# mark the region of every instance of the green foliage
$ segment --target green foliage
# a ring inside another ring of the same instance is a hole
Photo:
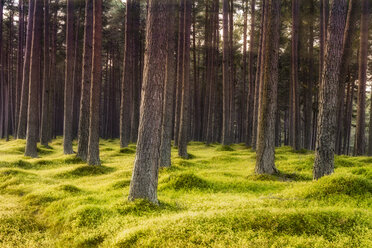
[[[51,148],[41,147],[42,153],[35,159],[24,157],[22,151],[25,143],[21,140],[7,142],[0,140],[0,247],[79,247],[364,247],[372,247],[372,196],[372,159],[365,157],[336,156],[336,169],[334,174],[312,182],[313,153],[309,151],[294,151],[289,146],[276,149],[276,163],[279,173],[275,175],[258,175],[254,174],[255,153],[243,144],[232,145],[229,150],[223,150],[219,144],[208,146],[200,142],[190,142],[188,149],[191,156],[186,160],[178,157],[176,149],[172,149],[172,167],[160,169],[158,193],[159,204],[153,204],[145,200],[127,201],[136,147],[133,143],[128,146],[130,152],[121,154],[118,140],[101,141],[101,156],[105,166],[89,166],[74,155],[63,155],[61,138],[51,143]]]
[[[124,147],[126,148],[120,148],[120,153],[125,154],[134,154],[136,151],[128,147]]]
[[[229,145],[222,145],[218,147],[217,146],[216,151],[235,151],[233,147]]]

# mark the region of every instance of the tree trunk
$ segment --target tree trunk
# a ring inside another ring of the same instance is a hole
[[[82,87],[81,91],[80,108],[80,114],[78,130],[78,141],[77,156],[83,160],[87,159],[88,150],[89,134],[89,128],[90,118],[89,114],[90,108],[90,96],[91,82],[92,60],[92,47],[93,25],[93,3],[89,0],[85,0],[85,13],[84,36],[84,40],[82,74]]]
[[[169,27],[167,31],[167,47],[168,51],[167,54],[166,69],[165,82],[164,93],[163,110],[162,131],[160,153],[159,166],[164,167],[171,167],[171,151],[172,129],[173,109],[174,93],[174,89],[176,80],[175,69],[176,62],[175,53],[176,47],[174,33],[175,28],[172,21],[176,20],[175,16],[176,4],[177,4],[175,0],[170,0],[169,8],[168,6],[167,11],[167,20],[169,20],[171,25]]]
[[[101,71],[102,35],[102,0],[96,0],[93,4],[93,39],[92,62],[91,82],[90,101],[90,118],[89,131],[88,152],[87,161],[89,165],[100,165],[99,150],[99,133],[100,107],[101,85]]]
[[[19,16],[18,37],[18,43],[17,58],[17,62],[16,83],[16,95],[15,116],[15,138],[17,135],[18,124],[21,98],[22,87],[23,69],[23,61],[24,30],[24,4],[23,0],[19,0]]]
[[[39,125],[39,100],[40,78],[40,67],[41,47],[42,25],[43,4],[43,0],[35,0],[35,4],[33,13],[34,19],[32,33],[32,40],[30,60],[30,71],[29,90],[28,105],[27,128],[26,145],[25,152],[25,156],[37,157],[37,146],[38,136],[37,136]]]
[[[275,157],[275,125],[277,106],[277,92],[278,70],[279,41],[280,19],[280,0],[267,0],[265,3],[265,17],[263,33],[263,45],[264,45],[262,75],[263,73],[260,89],[260,93],[257,142],[257,154],[255,170],[256,174],[273,174],[277,172],[274,161]]]
[[[74,53],[74,0],[67,0],[67,7],[66,40],[67,45],[66,52],[66,64],[65,79],[64,102],[64,117],[63,138],[63,142],[64,154],[73,154],[72,142],[73,140],[73,87]]]
[[[323,70],[322,75],[322,80],[320,84],[319,99],[318,127],[317,132],[317,138],[315,152],[315,157],[313,174],[313,178],[316,180],[325,175],[333,173],[334,169],[334,157],[336,122],[336,113],[335,111],[337,103],[338,78],[342,55],[343,37],[347,12],[347,0],[333,1],[329,25],[329,32],[327,38],[327,43]]]
[[[146,45],[144,62],[143,89],[141,100],[139,132],[136,155],[130,188],[129,196],[129,200],[134,200],[139,198],[146,199],[157,204],[158,167],[160,153],[159,148],[161,144],[161,130],[163,98],[165,77],[165,59],[167,56],[167,30],[167,24],[168,22],[166,13],[168,1],[149,0],[146,27]]]
[[[360,41],[360,47],[358,82],[358,91],[357,114],[355,140],[354,155],[361,155],[365,154],[365,113],[366,91],[367,72],[368,52],[368,14],[369,16],[368,8],[368,4],[369,0],[362,0],[362,7],[361,11],[362,13],[361,18]]]
[[[223,114],[222,137],[222,145],[228,145],[231,143],[230,138],[230,131],[231,129],[229,121],[230,121],[230,82],[231,84],[230,77],[230,73],[229,68],[230,66],[229,61],[230,63],[229,29],[229,0],[223,0]]]

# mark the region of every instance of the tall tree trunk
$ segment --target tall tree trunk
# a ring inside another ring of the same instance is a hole
[[[188,132],[189,124],[189,119],[190,101],[189,103],[190,95],[190,84],[189,79],[190,75],[190,40],[191,18],[191,0],[184,0],[184,9],[185,7],[184,16],[184,34],[183,57],[183,64],[182,88],[181,111],[180,116],[179,139],[179,147],[178,153],[180,157],[184,158],[188,158],[187,149],[187,145],[189,138],[189,130]]]
[[[100,165],[99,150],[99,125],[100,107],[101,85],[101,72],[102,34],[102,0],[95,0],[93,4],[93,39],[92,62],[91,82],[90,101],[90,118],[89,131],[88,152],[87,161],[89,165]]]
[[[35,0],[34,10],[32,14],[34,18],[32,36],[32,40],[30,60],[30,73],[29,88],[28,107],[27,126],[26,145],[25,152],[25,156],[37,157],[37,146],[38,136],[37,136],[39,125],[39,100],[40,78],[40,66],[41,48],[42,26],[43,0]]]
[[[41,120],[40,139],[41,145],[48,146],[48,141],[50,140],[49,135],[50,134],[49,129],[49,110],[48,108],[49,104],[50,84],[50,80],[49,76],[50,76],[49,46],[49,0],[44,0],[44,27],[43,25],[44,31],[44,53],[43,75],[42,98],[42,111]]]
[[[175,53],[176,48],[175,37],[175,28],[172,24],[176,19],[175,13],[177,1],[173,0],[169,0],[169,5],[167,9],[167,20],[169,20],[171,25],[169,27],[167,31],[167,54],[165,82],[164,92],[163,111],[161,144],[160,151],[159,166],[164,167],[171,167],[171,150],[172,130],[173,108],[172,109],[174,98],[174,89],[176,80],[175,69],[176,62]]]
[[[358,93],[357,114],[355,140],[354,155],[361,155],[365,154],[365,147],[366,149],[365,140],[365,113],[366,91],[367,72],[368,52],[368,16],[369,14],[368,9],[368,5],[369,0],[362,0],[362,7],[361,11],[362,13],[361,18],[360,41],[359,71],[358,76]]]
[[[339,1],[333,1],[330,19],[329,22],[329,30],[327,38],[327,43],[323,70],[322,75],[322,80],[320,84],[318,124],[317,137],[315,152],[315,157],[313,174],[313,178],[317,180],[323,176],[333,173],[334,169],[334,157],[336,122],[336,113],[338,82],[339,71],[342,57],[343,37],[347,13],[347,0],[341,0]]]
[[[28,13],[27,27],[26,42],[26,46],[25,50],[23,70],[22,87],[21,97],[20,101],[19,120],[17,131],[17,138],[21,139],[25,139],[26,137],[27,118],[29,89],[29,85],[30,63],[31,48],[32,42],[32,33],[34,18],[33,12],[34,10],[35,0],[29,0]]]
[[[77,156],[83,160],[87,159],[88,150],[89,134],[89,128],[90,118],[89,114],[90,108],[90,96],[91,82],[92,60],[92,47],[93,25],[93,3],[89,0],[85,0],[85,13],[84,36],[84,40],[82,74],[82,87],[81,91],[80,108],[80,114],[78,130],[78,141]]]
[[[129,200],[134,200],[139,198],[146,199],[157,204],[158,167],[159,159],[160,155],[159,148],[161,144],[161,130],[163,98],[165,77],[165,59],[167,56],[167,24],[168,22],[166,13],[168,1],[149,0],[146,27],[146,45],[144,62],[143,93],[141,100],[139,134],[137,144],[137,148],[129,195]]]
[[[292,47],[291,52],[292,50],[291,59],[291,88],[290,92],[291,92],[290,98],[291,104],[291,111],[292,113],[290,134],[291,140],[291,144],[295,150],[301,149],[301,142],[300,119],[300,111],[299,94],[298,71],[298,51],[299,37],[298,39],[299,31],[299,13],[300,5],[299,0],[292,0]]]
[[[21,98],[22,87],[23,69],[23,61],[24,30],[24,4],[23,0],[19,0],[19,7],[18,5],[19,12],[19,16],[18,37],[18,43],[17,58],[17,62],[16,83],[16,96],[15,115],[15,138],[17,135],[18,124]]]

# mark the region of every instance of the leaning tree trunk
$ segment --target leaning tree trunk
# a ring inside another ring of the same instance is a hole
[[[277,93],[278,71],[279,44],[280,16],[280,0],[267,0],[265,3],[265,18],[263,34],[263,43],[264,47],[262,71],[263,75],[260,88],[260,93],[257,142],[257,154],[255,170],[256,174],[273,174],[277,172],[274,161],[275,157],[275,126],[277,106]]]
[[[102,0],[95,0],[93,4],[93,40],[92,63],[91,81],[90,102],[90,118],[89,131],[88,152],[87,161],[89,165],[100,165],[99,150],[99,141],[100,107],[101,85],[101,70],[102,64],[101,60],[102,46]]]
[[[64,154],[72,154],[73,152],[72,142],[73,140],[73,89],[74,53],[74,0],[67,0],[67,7],[66,40],[67,45],[66,52],[65,79],[64,102],[64,117],[63,138],[63,142]]]
[[[313,178],[317,180],[323,176],[333,173],[334,169],[334,158],[336,122],[337,91],[338,89],[338,78],[342,55],[343,37],[346,20],[347,10],[347,1],[345,0],[333,1],[329,25],[329,30],[327,38],[327,42],[325,55],[324,66],[322,74],[322,80],[320,84],[319,95],[319,104],[318,123],[314,165]]]
[[[38,139],[37,135],[39,126],[39,100],[40,78],[40,67],[41,47],[42,25],[43,0],[35,0],[35,4],[33,13],[34,19],[32,35],[32,40],[30,60],[30,73],[29,88],[28,107],[27,126],[26,145],[25,152],[25,156],[37,157],[37,143]]]
[[[130,188],[129,196],[129,200],[134,200],[139,198],[146,199],[157,204],[158,164],[160,155],[159,148],[161,144],[161,135],[162,107],[165,77],[165,68],[167,53],[167,30],[167,26],[168,22],[166,13],[168,1],[149,0],[146,27],[146,45],[144,62],[143,91],[141,100],[140,115],[139,132],[136,155]]]
[[[180,116],[179,139],[179,148],[178,153],[180,157],[184,158],[188,158],[187,149],[187,145],[189,137],[189,113],[190,105],[189,101],[190,95],[190,84],[189,80],[190,66],[190,40],[191,18],[191,0],[185,0],[184,7],[185,8],[184,15],[185,13],[184,20],[184,35],[183,58],[183,67],[182,88],[182,92],[181,111]]]
[[[84,40],[82,74],[82,87],[81,91],[80,108],[80,114],[78,130],[78,141],[77,156],[83,160],[87,159],[88,150],[89,132],[89,126],[90,118],[89,114],[90,106],[90,95],[91,81],[92,59],[92,51],[93,21],[93,3],[89,0],[85,0],[85,15],[84,36]]]
[[[368,4],[369,0],[362,0],[362,8],[360,36],[360,49],[359,62],[358,85],[358,91],[357,114],[355,141],[354,155],[363,155],[365,152],[365,113],[366,91],[367,72],[368,52]]]
[[[160,153],[159,166],[164,167],[171,167],[171,151],[172,129],[173,110],[174,92],[175,83],[176,79],[175,70],[176,61],[175,56],[175,48],[174,26],[172,21],[176,21],[175,14],[176,1],[170,0],[170,4],[167,10],[167,19],[170,20],[171,25],[169,27],[167,31],[167,47],[168,51],[167,55],[166,68],[165,84],[164,93],[163,110],[162,131]]]

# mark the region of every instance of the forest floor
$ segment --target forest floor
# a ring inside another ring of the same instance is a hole
[[[313,153],[308,151],[293,152],[288,146],[276,149],[276,165],[280,172],[277,176],[254,176],[255,153],[241,145],[225,147],[215,144],[209,146],[194,141],[189,145],[190,160],[184,160],[177,157],[177,151],[172,149],[172,168],[160,169],[158,197],[160,205],[153,205],[144,201],[127,202],[135,151],[135,144],[120,150],[118,140],[100,141],[102,167],[88,167],[73,155],[65,156],[62,152],[62,138],[51,143],[51,148],[39,147],[39,159],[23,157],[25,141],[19,140],[7,142],[0,140],[0,247],[214,247],[372,247],[372,158],[337,156],[335,174],[312,182]]]

